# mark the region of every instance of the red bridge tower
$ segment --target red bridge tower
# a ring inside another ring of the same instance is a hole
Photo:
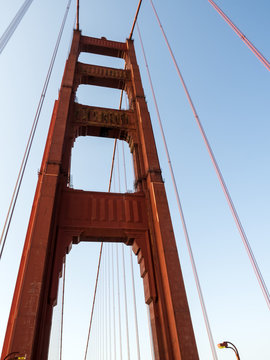
[[[40,172],[15,290],[1,359],[13,351],[27,354],[27,359],[36,360],[47,360],[53,307],[56,302],[59,275],[62,270],[63,261],[72,244],[84,241],[122,242],[133,247],[139,263],[144,286],[145,300],[149,306],[155,355],[156,360],[197,360],[198,356],[178,255],[149,114],[147,108],[132,40],[122,43],[82,36],[80,30],[75,30],[71,50],[66,66],[58,99],[55,104]],[[133,156],[135,174],[136,192],[132,194],[120,194],[74,190],[69,187],[69,179],[71,150],[77,136],[95,136],[115,138],[127,141]],[[121,89],[127,92],[130,107],[129,111],[124,111],[85,106],[79,104],[74,101],[77,88],[80,84],[95,85]],[[125,70],[85,64],[78,62],[80,51],[121,58],[125,59]]]

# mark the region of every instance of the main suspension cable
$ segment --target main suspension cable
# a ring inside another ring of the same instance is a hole
[[[161,30],[167,46],[170,53],[178,75],[180,80],[182,84],[193,113],[201,134],[214,167],[227,201],[238,229],[241,237],[254,271],[259,284],[263,293],[266,302],[270,310],[270,296],[266,285],[248,240],[233,202],[220,169],[216,160],[214,154],[207,137],[198,115],[185,82],[178,65],[172,50],[157,13],[152,0],[150,0],[153,10]]]
[[[77,0],[77,4],[76,17],[76,30],[79,30],[79,7],[80,3],[79,5],[79,0]]]
[[[33,1],[34,0],[26,0],[20,8],[1,37],[0,40],[0,54],[1,54],[5,47],[23,18]]]
[[[240,38],[263,64],[270,72],[270,64],[269,62],[263,55],[249,40],[242,32],[230,19],[218,6],[213,0],[208,0],[210,3],[230,26]]]
[[[129,37],[130,41],[132,38],[134,30],[137,20],[140,9],[142,2],[142,0],[139,0],[139,2],[135,16],[132,27]]]
[[[0,252],[0,260],[1,260],[10,226],[12,219],[18,196],[26,167],[31,149],[35,134],[38,123],[47,91],[52,72],[62,36],[65,25],[71,2],[71,0],[69,0],[64,16],[59,33],[54,50],[48,71],[42,91],[36,112],[32,126],[27,143],[17,178],[13,193],[11,199],[3,228],[0,239],[0,246],[2,245]]]
[[[195,261],[187,228],[184,214],[179,194],[178,188],[176,182],[168,148],[166,139],[161,118],[157,102],[153,85],[148,64],[142,39],[141,34],[138,23],[137,24],[137,28],[140,42],[145,63],[149,81],[152,94],[156,111],[163,142],[168,163],[171,177],[173,183],[174,191],[178,207],[183,229],[187,247],[188,249],[190,259],[194,277],[200,302],[203,314],[205,324],[207,331],[208,336],[213,357],[213,359],[218,360],[217,355],[210,325],[205,304],[197,270]]]

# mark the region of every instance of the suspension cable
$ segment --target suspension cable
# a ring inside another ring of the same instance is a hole
[[[80,3],[79,5],[79,0],[77,0],[77,4],[76,19],[76,30],[79,30],[79,7]]]
[[[123,158],[124,170],[124,175],[125,189],[127,193],[127,178],[126,171],[125,156],[124,148],[124,144],[122,141],[122,154]]]
[[[126,276],[125,259],[124,250],[124,246],[122,243],[122,256],[123,272],[124,290],[124,301],[125,307],[126,329],[127,348],[127,356],[128,360],[130,360],[130,353],[129,334],[129,325],[128,318],[127,301],[126,282]]]
[[[97,351],[96,358],[99,359],[100,359],[100,325],[99,327],[100,323],[100,302],[99,300],[97,304],[96,318],[97,326],[96,324],[97,331],[96,329],[97,334],[97,338],[96,343]]]
[[[120,360],[122,360],[123,356],[122,351],[122,339],[121,320],[121,314],[120,307],[121,309],[120,302],[120,285],[119,266],[119,260],[118,247],[116,247],[116,261],[117,283],[118,303],[118,317],[119,337],[119,348]],[[118,191],[120,194],[121,190],[120,173],[120,167],[119,150],[119,146],[117,146],[117,160],[118,180]]]
[[[98,282],[98,276],[97,274],[94,290],[93,303],[90,318],[90,322],[88,334],[86,348],[85,353],[84,360],[86,360],[87,356],[88,348],[90,337],[91,328],[92,324],[94,309],[94,308],[96,297]],[[97,273],[98,274],[99,274],[101,259],[103,247],[103,241],[101,244],[98,263]]]
[[[178,188],[176,182],[168,148],[166,139],[161,118],[155,94],[152,81],[143,43],[138,23],[137,24],[137,28],[140,42],[145,63],[152,94],[156,111],[163,142],[168,163],[171,177],[173,183],[174,191],[182,224],[183,229],[187,247],[188,249],[190,259],[194,277],[201,306],[209,340],[212,352],[213,359],[218,360],[217,355],[208,317],[203,295],[201,288],[198,274],[194,258],[190,240],[189,235],[187,228],[184,214],[179,194]]]
[[[135,16],[132,27],[129,37],[129,40],[133,39],[132,38],[133,33],[134,31],[135,25],[137,21],[138,16],[142,2],[142,0],[139,0],[139,2]]]
[[[117,282],[118,300],[118,311],[119,333],[119,348],[120,360],[122,360],[123,357],[122,352],[122,337],[121,320],[121,312],[120,295],[120,284],[119,267],[119,260],[118,247],[116,247],[116,255],[117,273]]]
[[[214,167],[227,201],[238,229],[249,258],[267,304],[270,310],[270,296],[267,288],[252,250],[237,212],[231,197],[220,169],[216,160],[214,154],[207,137],[198,115],[185,82],[175,58],[172,50],[169,43],[166,35],[160,21],[152,0],[150,0],[153,10],[161,30],[167,46],[170,53],[177,72],[185,92],[201,134]]]
[[[113,316],[113,321],[114,339],[114,359],[116,360],[116,327],[115,310],[115,288],[114,265],[114,257],[113,244],[111,244],[111,267],[112,273],[111,271],[112,277],[112,298]]]
[[[112,353],[112,350],[113,345],[112,342],[112,324],[111,307],[111,303],[112,305],[111,298],[111,279],[110,256],[110,243],[107,244],[108,258],[108,266],[107,270],[108,282],[108,316],[109,322],[108,326],[109,330],[109,341],[110,359],[111,359],[113,351]]]
[[[104,311],[105,315],[104,320],[105,338],[105,342],[106,346],[105,353],[106,354],[105,358],[108,359],[109,359],[108,352],[108,328],[107,323],[108,315],[107,300],[108,302],[107,287],[107,266],[106,255],[106,251],[104,253],[103,259],[104,257]],[[105,244],[105,248],[106,250],[106,245]]]
[[[230,19],[218,6],[213,0],[208,0],[210,3],[217,11],[230,26],[240,38],[249,48],[255,55],[263,64],[270,72],[270,64],[269,62],[263,55],[249,40],[241,31]]]
[[[110,192],[111,188],[112,179],[114,166],[116,149],[117,143],[117,139],[115,139],[114,144],[112,160],[112,161],[109,184],[109,188],[108,192]],[[133,32],[137,19],[142,1],[143,0],[140,0],[139,3],[134,20],[129,38],[131,39]],[[87,341],[85,355],[85,360],[86,360],[87,353],[91,330],[92,320],[92,315],[91,315],[90,322]],[[121,92],[119,109],[121,109],[123,96],[123,92],[124,90],[122,88]],[[91,313],[92,314],[94,312],[95,300],[96,294],[94,294]],[[128,327],[127,309],[126,298],[126,293],[125,295],[126,316],[126,323]],[[96,281],[96,285],[97,285],[99,277],[99,267],[97,271]],[[101,258],[102,253],[103,241],[101,244],[99,263]],[[78,23],[78,13],[79,13],[78,9],[78,5],[79,3],[77,1],[77,25]],[[128,359],[130,359],[130,355],[129,342],[128,345]],[[127,332],[128,334],[128,330],[127,328]]]
[[[122,155],[123,159],[124,175],[125,191],[126,193],[127,191],[127,175],[126,166],[125,155],[124,146],[124,142],[122,142]],[[128,110],[127,101],[127,96],[125,96],[125,104],[126,110]]]
[[[0,40],[0,54],[1,54],[5,47],[23,18],[33,1],[34,0],[26,0],[20,8],[1,37]]]
[[[138,322],[137,312],[136,297],[135,287],[134,276],[134,272],[132,254],[132,250],[130,247],[130,259],[131,269],[132,287],[133,301],[134,309],[135,331],[136,329],[136,338],[137,352],[137,356],[138,360],[140,360],[140,345],[139,341]]]
[[[84,360],[86,360],[88,349],[92,324],[92,321],[94,310],[96,298],[96,290],[99,279],[100,269],[100,265],[102,254],[103,243],[102,241],[100,248],[98,266],[95,283],[95,288],[92,305],[91,311],[90,322],[89,327],[87,340],[85,354]],[[115,158],[117,139],[115,139],[114,144],[111,167],[108,191],[109,193],[111,190],[111,188],[113,173]],[[120,100],[119,109],[121,109],[123,94],[123,89],[121,92]]]
[[[126,325],[125,323],[126,332],[127,346],[127,350],[128,360],[130,360],[130,354],[129,335],[129,327],[128,318],[127,301],[126,282],[126,274],[125,259],[124,250],[124,246],[122,243],[122,259],[123,271],[124,291],[124,297],[125,313]],[[126,171],[125,158],[123,142],[122,142],[123,162],[124,164],[125,192],[127,192],[127,180]]]
[[[19,171],[14,189],[8,210],[5,220],[4,226],[1,234],[0,241],[0,246],[2,245],[0,252],[0,260],[1,260],[9,229],[13,215],[17,200],[26,167],[31,149],[35,134],[38,123],[50,80],[56,57],[59,47],[65,25],[71,2],[71,0],[69,0],[66,9],[57,40],[52,57],[48,71],[43,88],[38,105],[34,119],[25,150]]]
[[[151,356],[152,360],[154,360],[154,352],[152,334],[151,323],[150,318],[149,305],[146,305],[147,309],[148,323],[149,336],[150,340],[150,344]],[[122,142],[122,146],[123,166],[124,170],[125,188],[126,193],[127,191],[127,182],[126,165],[124,147]],[[136,334],[137,346],[138,348],[139,341],[138,330],[138,326],[136,326]],[[132,252],[132,250],[130,250],[131,258],[131,262],[132,272],[133,274]],[[135,294],[134,277],[133,275],[133,294]],[[126,109],[128,108],[127,105],[127,100],[125,96],[126,104]],[[133,172],[133,176],[135,176],[134,172],[134,168],[132,167]],[[123,253],[123,262],[124,260],[124,251]],[[135,313],[136,313],[136,304],[135,306]],[[136,318],[137,320],[137,315],[135,314]],[[136,295],[135,298],[136,300]]]
[[[117,146],[117,150],[116,148],[117,154],[117,163],[118,179],[118,190],[120,194],[121,192],[121,183],[120,168],[120,163],[119,150],[119,146]],[[118,145],[120,144],[116,144]]]

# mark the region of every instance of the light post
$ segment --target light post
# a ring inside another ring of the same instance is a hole
[[[225,342],[220,343],[217,345],[220,349],[225,348],[229,348],[233,350],[235,352],[237,360],[240,360],[240,356],[238,351],[235,345],[228,341],[223,341]],[[232,346],[229,346],[230,345]]]

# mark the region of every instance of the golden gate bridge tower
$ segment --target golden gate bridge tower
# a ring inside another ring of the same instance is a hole
[[[58,99],[55,103],[39,176],[8,323],[1,360],[14,351],[25,354],[27,359],[44,360],[48,358],[48,352],[53,308],[56,302],[59,278],[65,257],[74,243],[85,242],[117,242],[131,246],[140,266],[140,273],[143,280],[145,301],[149,306],[155,359],[166,360],[196,360],[198,355],[170,215],[153,133],[136,58],[133,42],[130,38],[124,43],[83,36],[78,27],[74,32],[70,53],[67,60]],[[75,139],[80,136],[94,136],[118,139],[128,142],[132,154],[135,173],[136,192],[123,194],[74,190],[69,185],[70,174],[71,152]],[[75,102],[76,90],[80,84],[100,86],[119,89],[126,92],[129,100],[129,110],[120,110],[86,106]],[[82,52],[91,53],[125,59],[125,69],[119,69],[81,63],[77,59]]]
[[[100,252],[85,356],[87,360],[89,337],[95,345],[99,340],[99,356],[103,351],[103,359],[117,359],[116,340],[119,334],[119,353],[122,360],[121,328],[118,251],[114,254],[113,247],[108,245],[108,256],[103,266],[104,293],[99,293],[104,306],[102,310],[99,303],[103,325],[98,330],[100,336],[97,341],[91,329],[99,278],[103,244],[121,244],[122,251],[125,245],[136,255],[144,290],[144,298],[149,316],[152,360],[195,360],[199,359],[171,218],[151,122],[143,89],[132,36],[142,1],[140,0],[129,38],[124,42],[108,40],[104,37],[98,38],[82,35],[79,25],[79,0],[77,0],[77,23],[74,31],[58,97],[54,105],[31,212],[4,340],[1,360],[45,360],[51,357],[51,341],[54,337],[52,331],[59,289],[63,287],[60,350],[60,360],[62,360],[62,345],[66,257],[74,244],[87,243],[100,243]],[[71,161],[72,149],[77,138],[82,137],[114,138],[115,144],[108,192],[86,191],[73,188],[71,178]],[[151,5],[186,97],[219,181],[243,244],[267,305],[270,310],[270,295],[235,206],[180,69],[152,1]],[[212,354],[213,360],[217,360],[217,356],[190,241],[171,162],[139,28],[138,33],[167,158],[192,269]],[[25,152],[0,239],[0,261],[2,255],[39,117],[71,2],[68,0],[66,10]],[[119,192],[110,192],[117,140],[126,141],[130,150],[134,172],[134,192],[121,193],[119,168]],[[81,85],[88,87],[95,86],[120,90],[121,94],[119,109],[82,104],[76,99]],[[269,72],[270,63],[213,0],[207,0]],[[33,0],[26,0],[0,39],[0,55],[8,42]],[[86,63],[79,56],[84,53],[99,55],[99,59],[106,57],[124,60],[123,69]],[[116,257],[118,277],[118,307],[119,320],[117,332],[115,324],[115,297],[109,281],[115,281],[113,258]],[[124,251],[123,252],[123,278],[125,298],[127,354],[130,360],[130,336],[128,332],[128,323]],[[239,359],[238,349],[229,341],[223,341],[218,347],[232,349]],[[124,91],[129,105],[123,111],[121,107]],[[133,277],[134,313],[137,322],[135,290]],[[137,355],[140,360],[139,338],[137,329]],[[111,308],[114,313],[114,331],[111,325]],[[114,339],[114,356],[110,353]],[[204,337],[200,334],[198,348]],[[243,293],[242,300],[246,301],[247,296]],[[221,304],[217,302],[219,316]],[[133,273],[133,261],[131,255],[131,264]]]

